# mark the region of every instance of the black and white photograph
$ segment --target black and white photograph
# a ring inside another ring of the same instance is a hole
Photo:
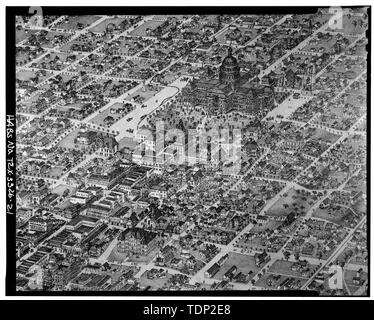
[[[370,112],[370,86],[371,6],[197,7],[131,7],[127,2],[114,7],[101,2],[100,6],[10,6],[5,7],[6,49],[6,114],[3,118],[6,143],[3,149],[6,159],[4,190],[6,194],[6,258],[3,263],[6,268],[6,296],[204,296],[350,298],[370,297],[370,150]],[[161,309],[149,303],[147,314],[159,315],[164,311],[172,318],[176,312],[201,309]],[[224,315],[230,314],[230,304],[216,307]]]

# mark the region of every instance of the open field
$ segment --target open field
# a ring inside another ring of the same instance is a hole
[[[293,211],[299,211],[305,214],[317,199],[317,197],[309,194],[303,190],[299,190],[291,189],[270,208],[266,214],[272,216],[282,216],[287,215]]]

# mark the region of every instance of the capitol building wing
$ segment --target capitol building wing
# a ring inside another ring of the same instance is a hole
[[[186,95],[184,99],[190,102],[194,105],[199,105],[205,108],[209,115],[216,115],[233,111],[238,111],[255,115],[256,114],[266,112],[272,108],[274,101],[274,92],[271,86],[261,84],[258,78],[248,79],[248,75],[240,73],[240,67],[238,61],[233,55],[231,46],[229,47],[227,56],[223,60],[219,70],[219,77],[205,77],[198,79],[194,79],[191,83],[190,87],[185,90]]]

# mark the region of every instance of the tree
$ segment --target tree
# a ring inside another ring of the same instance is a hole
[[[65,197],[69,195],[70,191],[68,188],[64,190],[66,191],[63,192],[63,197]]]
[[[291,255],[289,251],[285,251],[283,254],[286,261],[287,260],[288,261],[290,257],[290,255]]]

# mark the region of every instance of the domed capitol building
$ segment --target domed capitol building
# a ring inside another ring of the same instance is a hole
[[[240,78],[240,68],[238,63],[235,57],[232,56],[232,49],[230,46],[228,50],[228,55],[223,61],[220,68],[219,77],[221,83],[229,85],[234,85],[234,87],[239,82]]]
[[[227,56],[223,60],[219,70],[219,75],[218,79],[213,77],[207,77],[198,79],[194,79],[191,83],[190,87],[185,90],[185,100],[195,105],[199,105],[205,108],[209,115],[216,115],[233,111],[239,111],[252,114],[261,114],[273,108],[274,100],[274,93],[271,87],[261,84],[257,77],[249,81],[249,76],[245,74],[241,74],[239,64],[237,60],[232,54],[232,48],[229,47]]]

